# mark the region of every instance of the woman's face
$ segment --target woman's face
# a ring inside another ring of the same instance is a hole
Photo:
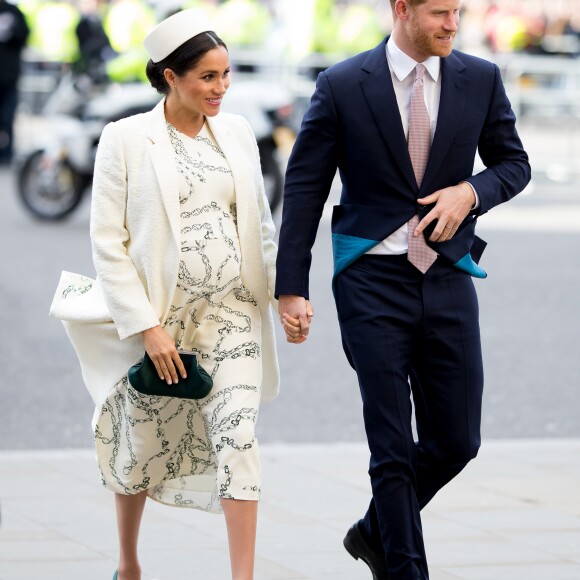
[[[217,115],[220,109],[222,99],[230,84],[230,68],[228,51],[223,47],[219,46],[206,53],[193,69],[191,69],[180,78],[169,69],[165,69],[165,76],[171,88],[168,98],[172,100],[181,108],[192,115],[199,114],[210,117]]]

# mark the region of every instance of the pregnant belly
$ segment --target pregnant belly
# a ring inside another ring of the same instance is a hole
[[[182,245],[179,279],[179,284],[184,288],[188,288],[192,291],[201,292],[210,297],[212,301],[217,301],[230,292],[233,287],[237,286],[240,278],[240,254],[237,245],[230,239],[202,239]]]

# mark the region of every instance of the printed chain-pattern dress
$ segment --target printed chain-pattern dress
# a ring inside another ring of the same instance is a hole
[[[261,471],[258,446],[254,431],[259,406],[262,369],[260,358],[261,319],[256,300],[240,280],[240,254],[233,178],[227,162],[206,124],[195,138],[188,137],[167,124],[180,179],[181,229],[181,252],[177,285],[165,329],[175,339],[178,350],[191,350],[197,353],[198,361],[212,376],[214,383],[211,393],[205,399],[197,400],[142,396],[131,387],[126,376],[116,384],[102,408],[95,432],[102,484],[118,493],[133,494],[147,489],[150,497],[165,504],[220,512],[219,498],[259,500]]]

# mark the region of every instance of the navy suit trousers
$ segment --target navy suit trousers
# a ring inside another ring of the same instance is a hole
[[[362,397],[365,428],[371,454],[369,471],[373,496],[369,509],[363,520],[362,532],[371,545],[385,551],[390,580],[423,580],[429,578],[423,541],[420,511],[445,484],[458,474],[479,449],[483,375],[477,297],[471,277],[438,259],[424,276],[408,262],[406,255],[397,256],[363,255],[335,279],[335,297],[345,353],[357,374]],[[412,428],[413,407],[416,421],[416,441]]]

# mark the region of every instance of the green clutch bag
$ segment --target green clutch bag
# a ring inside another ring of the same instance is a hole
[[[184,364],[187,375],[186,379],[180,378],[177,384],[169,384],[165,381],[160,379],[153,362],[146,352],[141,361],[131,367],[128,372],[128,379],[131,386],[141,394],[151,396],[163,396],[190,399],[200,399],[206,397],[210,392],[214,382],[211,377],[198,363],[194,352],[180,351],[179,355]]]

